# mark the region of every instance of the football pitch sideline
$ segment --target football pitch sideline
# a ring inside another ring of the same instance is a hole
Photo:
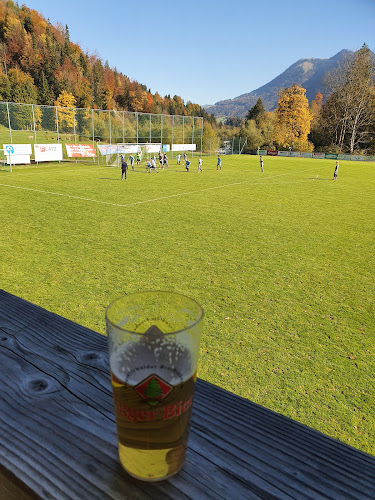
[[[367,452],[375,453],[373,439],[375,420],[372,401],[375,395],[374,368],[374,227],[375,163],[341,161],[337,181],[332,181],[335,161],[297,158],[264,157],[264,173],[260,171],[259,158],[255,156],[222,156],[222,170],[216,171],[216,157],[203,157],[203,172],[198,173],[198,155],[193,157],[189,173],[172,158],[168,170],[147,173],[144,165],[128,170],[128,179],[121,181],[120,168],[71,163],[13,167],[13,173],[0,170],[1,222],[1,276],[3,289],[97,331],[105,333],[104,310],[111,301],[122,294],[147,289],[171,290],[191,296],[203,305],[205,316],[198,376],[244,397],[306,424]]]

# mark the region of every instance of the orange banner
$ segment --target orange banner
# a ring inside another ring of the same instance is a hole
[[[90,144],[65,144],[68,158],[69,157],[96,157],[96,153],[94,145]]]

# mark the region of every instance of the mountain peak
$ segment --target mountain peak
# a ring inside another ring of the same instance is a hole
[[[289,87],[294,83],[301,85],[306,89],[306,95],[309,100],[314,99],[317,92],[321,92],[325,96],[327,92],[324,82],[325,74],[335,68],[340,61],[345,57],[354,53],[346,49],[345,48],[330,58],[302,58],[294,63],[282,73],[265,85],[250,92],[241,95],[235,98],[223,100],[216,103],[212,106],[207,106],[208,111],[217,116],[233,116],[244,117],[252,106],[261,98],[266,111],[275,109],[278,98],[277,94],[281,89]]]

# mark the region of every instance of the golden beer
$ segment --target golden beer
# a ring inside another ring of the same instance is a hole
[[[110,365],[118,439],[120,461],[125,470],[136,478],[151,481],[165,479],[175,474],[183,465],[186,454],[196,374],[200,330],[191,319],[191,314],[185,305],[181,314],[186,322],[182,324],[185,330],[163,333],[162,329],[172,329],[171,323],[177,321],[178,315],[173,309],[169,319],[164,311],[162,318],[158,317],[153,319],[158,325],[146,321],[139,313],[139,308],[129,307],[129,314],[121,303],[118,307],[118,316],[116,327],[109,323],[107,309],[107,329],[109,340]],[[202,315],[200,307],[192,300],[176,294],[167,294],[167,299],[190,301],[196,306],[199,322]],[[137,332],[121,330],[117,324],[128,324],[132,321]],[[157,308],[163,311],[159,296],[166,292],[156,292],[158,296]]]

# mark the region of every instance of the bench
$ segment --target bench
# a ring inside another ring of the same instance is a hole
[[[0,404],[0,499],[8,500],[43,499],[211,499],[338,499],[367,500],[375,498],[375,458],[296,422],[202,380],[197,381],[187,460],[181,471],[171,479],[157,483],[148,483],[136,480],[125,473],[119,463],[106,340],[104,336],[52,313],[6,292],[0,290],[0,361],[1,381]]]

